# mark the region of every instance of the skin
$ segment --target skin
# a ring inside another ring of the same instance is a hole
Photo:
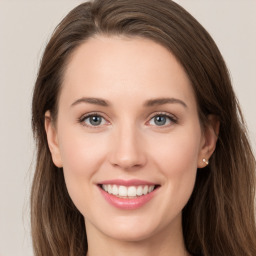
[[[45,127],[49,145],[55,165],[63,168],[67,189],[74,203],[85,219],[89,247],[88,255],[122,255],[148,255],[172,255],[181,256],[188,255],[185,249],[182,232],[181,213],[193,190],[197,169],[206,166],[202,158],[209,159],[215,148],[219,122],[213,122],[214,118],[209,117],[209,124],[203,131],[199,120],[194,92],[187,76],[182,67],[173,55],[164,47],[150,40],[142,38],[129,38],[118,36],[95,36],[76,49],[67,65],[59,101],[57,122],[52,121],[50,111],[46,112]],[[123,210],[110,205],[102,196],[97,185],[102,181],[112,179],[140,179],[160,185],[153,198],[146,204],[136,210]],[[170,103],[147,106],[144,103],[155,98],[176,98],[184,103],[176,101]],[[100,125],[91,126],[89,118],[83,119],[84,115],[96,113],[103,117]],[[103,106],[78,100],[84,97],[99,98],[107,102],[110,106]],[[159,115],[168,115],[165,125],[159,125],[153,117]]]

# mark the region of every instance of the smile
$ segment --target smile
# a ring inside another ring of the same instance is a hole
[[[150,193],[154,190],[156,186],[154,185],[148,185],[130,186],[125,186],[113,184],[104,184],[100,186],[102,187],[102,189],[109,194],[122,198],[133,198],[149,194]]]
[[[123,181],[125,180],[113,180],[111,181],[106,181],[99,184],[98,183],[98,187],[104,199],[111,205],[117,208],[124,210],[134,210],[140,208],[153,199],[158,190],[161,186],[157,184],[154,184],[137,180]]]

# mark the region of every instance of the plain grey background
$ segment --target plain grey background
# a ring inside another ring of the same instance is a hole
[[[43,50],[54,28],[67,13],[72,8],[83,1],[80,0],[0,0],[0,256],[32,256],[29,216],[29,195],[33,173],[34,153],[34,144],[30,125],[31,113],[31,97],[38,67]],[[256,33],[256,0],[177,0],[177,2],[187,9],[210,33],[216,42],[225,59],[231,74],[233,85],[248,124],[250,138],[255,152],[256,146],[256,120],[255,116],[256,108]]]

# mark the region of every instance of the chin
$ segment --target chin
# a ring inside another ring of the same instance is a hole
[[[130,227],[129,229],[123,229],[117,228],[119,229],[113,229],[109,235],[112,239],[118,240],[124,242],[140,242],[144,240],[147,240],[153,236],[154,236],[154,230],[148,229],[146,229],[142,230],[138,228],[134,229]]]
[[[157,221],[152,221],[152,219],[148,219],[144,217],[138,216],[129,217],[125,216],[127,217],[118,217],[115,221],[111,221],[109,220],[108,224],[103,226],[102,227],[101,231],[107,236],[112,238],[113,239],[125,242],[138,242],[149,239],[160,232],[161,232],[161,228],[160,223],[157,223]]]

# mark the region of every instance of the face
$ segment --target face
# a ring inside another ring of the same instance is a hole
[[[201,128],[198,116],[196,101],[192,87],[188,78],[182,67],[172,54],[162,46],[150,40],[141,38],[109,37],[98,36],[88,40],[74,52],[65,72],[59,103],[57,120],[54,124],[46,120],[46,129],[48,140],[54,163],[63,169],[67,188],[71,198],[85,219],[87,231],[116,239],[136,241],[171,232],[175,234],[181,232],[181,213],[193,190],[197,168],[205,166],[201,159],[209,157],[209,140]]]

